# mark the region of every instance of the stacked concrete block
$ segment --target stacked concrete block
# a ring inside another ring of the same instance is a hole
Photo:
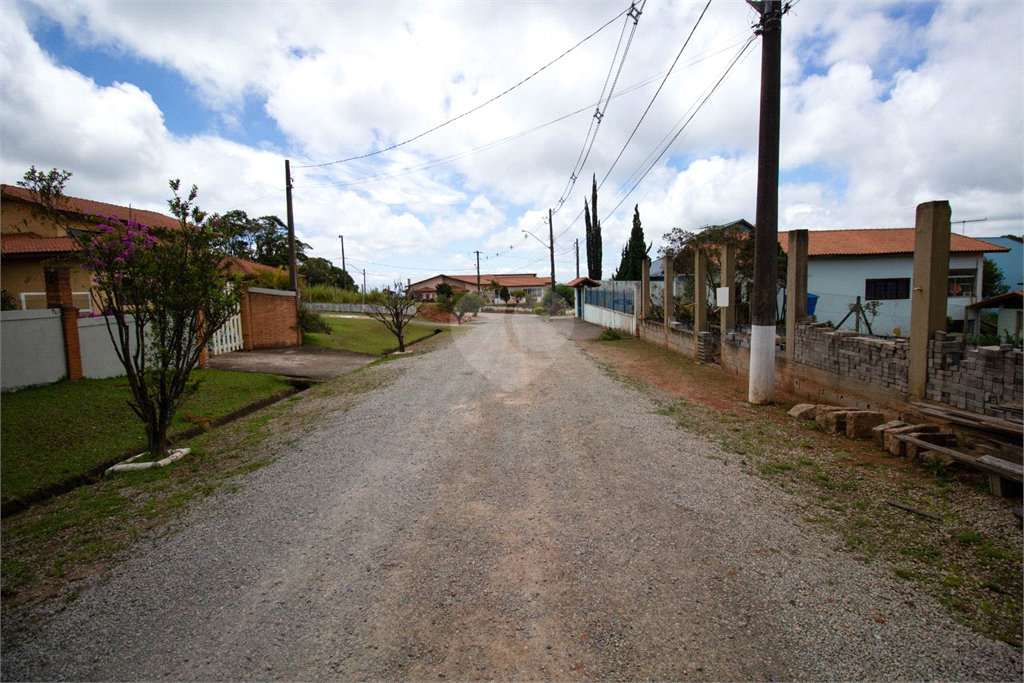
[[[919,424],[902,427],[897,427],[886,431],[884,435],[884,442],[885,450],[894,456],[905,457],[907,454],[905,442],[895,437],[898,435],[905,435],[927,433],[937,433],[939,430],[936,425],[926,424]]]
[[[929,371],[927,394],[929,400],[977,414],[998,417],[1005,419],[1014,413],[1013,406],[1019,406],[1024,396],[1024,354],[1021,350],[1010,347],[989,346],[965,351],[961,342],[947,339],[936,339],[930,342],[928,363]]]
[[[948,445],[950,435],[939,432],[910,432],[908,436],[936,445],[944,446]],[[914,459],[923,459],[923,454],[931,452],[928,448],[909,443],[905,443],[905,453],[907,458]]]
[[[796,362],[847,377],[851,377],[867,383],[905,392],[907,387],[907,340],[892,340],[862,336],[851,330],[834,330],[822,324],[813,323],[798,325],[795,342],[794,358]]]
[[[876,411],[859,410],[861,411],[851,411],[847,413],[845,424],[846,430],[846,436],[851,439],[869,439],[873,437],[872,430],[879,425],[885,422],[885,418],[883,413]]]
[[[894,420],[880,424],[872,428],[872,437],[876,445],[880,448],[885,448],[885,443],[884,438],[887,431],[897,428],[907,426],[907,423],[901,420]]]
[[[824,427],[829,433],[836,434],[846,434],[847,418],[851,411],[845,410],[828,411],[824,416]]]

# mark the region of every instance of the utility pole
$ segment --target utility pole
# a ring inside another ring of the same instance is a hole
[[[579,255],[579,242],[578,237],[575,241],[575,246],[576,268],[576,277],[578,280],[580,276],[580,272],[579,268],[580,266]]]
[[[550,252],[551,274],[551,290],[552,294],[551,305],[553,308],[555,305],[555,267],[554,248],[553,225],[553,211],[549,207],[549,242]]]
[[[476,259],[477,281],[477,290],[479,294],[481,291],[481,287],[480,264],[480,251],[475,251]]]
[[[346,272],[345,250],[344,249],[344,240],[343,235],[338,235],[341,242],[342,266],[342,270]]]
[[[363,292],[362,290],[363,298],[363,303],[365,306],[366,300],[366,271],[364,268],[362,272],[363,274]]]
[[[780,105],[781,19],[784,9],[781,0],[746,0],[762,16],[759,28],[762,39],[761,92],[760,106],[754,267],[751,308],[751,335],[748,401],[754,404],[766,404],[773,399],[775,376],[775,354],[777,286],[779,141],[780,135]]]
[[[295,232],[294,227],[292,193],[292,179],[290,173],[290,160],[285,159],[287,219],[289,258],[289,280],[292,291],[298,292],[298,279],[296,257]]]

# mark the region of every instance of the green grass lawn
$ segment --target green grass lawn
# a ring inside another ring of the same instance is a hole
[[[397,349],[397,338],[380,322],[371,318],[344,318],[323,316],[333,330],[331,334],[303,333],[303,345],[320,348],[328,348],[375,355],[380,355]],[[404,336],[406,345],[432,335],[439,326],[428,323],[421,323],[413,321],[406,327]]]
[[[102,380],[83,379],[77,382],[61,382],[41,387],[28,388],[3,395],[0,423],[0,449],[2,453],[0,472],[0,497],[6,501],[78,475],[131,449],[146,445],[143,425],[127,405],[130,393],[126,379],[122,377]],[[282,378],[270,375],[212,370],[196,370],[193,375],[203,380],[200,389],[175,416],[170,434],[181,432],[197,424],[184,420],[186,414],[214,419],[291,387]]]

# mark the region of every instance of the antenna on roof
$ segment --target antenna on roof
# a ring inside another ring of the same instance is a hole
[[[971,223],[987,221],[987,217],[980,219],[967,220],[959,221],[951,221],[951,224],[962,224],[961,235],[965,234],[965,223]]]

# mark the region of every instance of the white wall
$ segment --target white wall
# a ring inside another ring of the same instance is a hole
[[[911,278],[910,288],[913,289],[913,255],[895,255],[852,258],[836,258],[814,257],[808,261],[808,293],[819,295],[816,317],[819,322],[830,320],[837,325],[848,311],[848,307],[859,295],[865,301],[865,280],[870,279]],[[876,334],[889,335],[898,327],[903,335],[909,334],[911,315],[910,298],[900,300],[886,300],[881,303],[878,314],[871,327]],[[949,269],[973,268],[980,273],[983,260],[982,255],[973,254],[969,255],[955,254],[950,256]],[[973,302],[970,297],[950,297],[947,306],[947,315],[955,320],[962,320],[964,307]],[[843,328],[853,329],[852,315]]]
[[[0,388],[5,391],[32,385],[52,383],[66,377],[66,367],[61,320],[59,308],[24,311],[5,311],[0,314]]]
[[[636,335],[636,318],[634,316],[587,304],[584,304],[584,313],[583,317],[585,321],[605,327],[618,330],[632,335]]]
[[[125,376],[124,368],[116,354],[114,346],[107,328],[106,318],[83,318],[78,320],[83,376],[98,379]],[[111,319],[110,323],[113,327],[114,337],[118,334],[115,321]],[[134,320],[132,316],[125,317],[134,331]],[[136,347],[133,341],[131,347],[133,351]]]

